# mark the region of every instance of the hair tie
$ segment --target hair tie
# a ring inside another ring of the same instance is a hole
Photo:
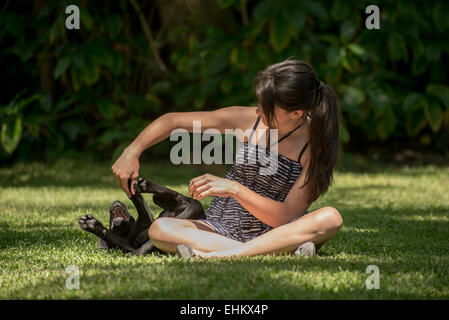
[[[321,91],[325,86],[325,84],[321,81],[320,81],[317,91]]]
[[[321,81],[320,81],[316,91],[316,93],[315,95],[317,99],[316,99],[317,101],[315,105],[315,109],[320,105],[322,98],[322,90],[326,85]],[[319,95],[319,99],[318,97]]]

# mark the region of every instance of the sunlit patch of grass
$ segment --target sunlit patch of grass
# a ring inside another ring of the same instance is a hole
[[[447,244],[449,237],[449,168],[424,167],[396,169],[384,168],[380,171],[365,172],[337,171],[334,178],[335,182],[327,194],[312,205],[311,210],[324,206],[335,206],[343,216],[344,223],[338,235],[321,248],[317,257],[311,258],[282,255],[277,257],[267,256],[191,261],[185,261],[175,256],[150,255],[143,257],[130,256],[114,250],[102,251],[96,247],[97,238],[79,229],[77,222],[79,216],[90,213],[104,222],[108,222],[108,209],[114,200],[120,200],[130,208],[131,214],[136,215],[131,202],[117,186],[108,165],[85,163],[66,160],[50,165],[39,163],[14,165],[0,170],[0,299],[445,299],[449,298],[449,250]],[[189,179],[207,172],[223,176],[229,166],[178,166],[158,163],[154,164],[142,164],[141,175],[187,195]],[[65,287],[66,269],[70,265],[79,266],[80,274],[80,290],[70,290]],[[364,284],[369,275],[365,269],[370,265],[378,265],[380,273],[380,290],[368,290]],[[156,216],[163,210],[154,204],[149,195],[144,195]],[[211,198],[200,200],[206,210]]]

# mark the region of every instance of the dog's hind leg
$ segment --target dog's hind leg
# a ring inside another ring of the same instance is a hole
[[[189,219],[201,219],[206,218],[203,207],[199,201],[163,186],[149,180],[140,177],[137,182],[136,190],[143,193],[153,193],[153,199],[154,203],[166,210],[159,216],[173,217]]]
[[[175,217],[181,219],[194,219],[192,220],[201,219],[206,219],[206,215],[200,201],[197,200],[192,198],[187,198],[188,204],[188,205],[181,213],[177,212],[175,213]]]
[[[170,211],[174,211],[180,202],[177,199],[181,194],[164,186],[158,184],[149,180],[142,178],[138,178],[136,185],[136,190],[141,193],[153,193],[153,200],[155,204],[164,209]]]
[[[144,229],[148,229],[153,221],[154,221],[154,218],[150,209],[140,193],[141,191],[137,186],[137,184],[135,184],[135,190],[136,190],[135,194],[130,197],[130,199],[133,203],[138,213],[138,217],[136,222],[139,230]],[[129,179],[128,184],[130,187],[131,179],[130,181]]]
[[[168,197],[173,197],[175,196],[179,193],[175,191],[166,187],[144,178],[139,178],[138,177],[136,189],[140,191],[140,193],[152,193],[163,194],[167,196]]]

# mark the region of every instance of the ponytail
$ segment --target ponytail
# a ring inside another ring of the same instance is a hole
[[[339,147],[339,128],[337,104],[337,98],[334,92],[331,88],[320,81],[317,87],[316,98],[317,102],[316,107],[308,114],[311,118],[309,133],[310,160],[304,186],[309,183],[309,203],[314,202],[321,195],[327,192],[328,188],[333,181],[333,169],[338,159]]]

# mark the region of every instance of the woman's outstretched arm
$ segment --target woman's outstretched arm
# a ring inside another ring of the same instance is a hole
[[[134,194],[134,190],[128,190],[128,181],[130,178],[134,182],[139,176],[139,158],[142,152],[149,147],[163,140],[168,137],[173,129],[173,120],[176,116],[172,113],[166,113],[149,124],[139,135],[123,152],[113,165],[111,168],[116,178],[118,184],[129,197]]]
[[[193,121],[201,121],[201,132],[210,128],[218,129],[221,133],[225,133],[225,129],[234,129],[241,128],[245,129],[251,125],[254,120],[256,107],[232,106],[210,111],[176,112],[166,113],[155,120],[148,125],[123,152],[111,168],[116,178],[118,184],[129,197],[134,194],[134,190],[128,190],[128,179],[135,181],[139,176],[139,158],[142,152],[148,148],[156,144],[170,136],[171,133],[174,129],[181,128],[193,133]]]

